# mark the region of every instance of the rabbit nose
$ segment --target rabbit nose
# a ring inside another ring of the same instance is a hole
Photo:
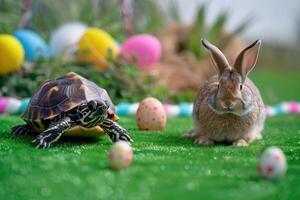
[[[222,105],[223,109],[228,110],[233,110],[233,109],[236,104],[234,101],[225,101],[221,102],[221,107]]]

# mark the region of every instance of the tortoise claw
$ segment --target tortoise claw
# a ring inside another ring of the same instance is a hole
[[[11,130],[11,135],[14,136],[26,136],[29,130],[27,127],[27,125],[20,125],[13,127]]]
[[[45,141],[43,136],[39,135],[36,139],[31,142],[35,145],[36,149],[43,148],[43,149],[48,148],[51,146],[51,143],[50,143],[46,141]]]

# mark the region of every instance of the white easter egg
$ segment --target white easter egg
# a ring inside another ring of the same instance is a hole
[[[287,170],[287,164],[285,156],[283,152],[280,148],[276,147],[269,147],[263,151],[260,156],[257,168],[257,170],[261,178],[262,177],[263,178],[276,180],[279,179],[284,176]]]
[[[136,121],[138,126],[140,130],[159,130],[163,129],[166,125],[167,120],[167,116],[163,106],[161,102],[154,98],[150,97],[145,99],[140,103],[136,115]]]
[[[119,141],[115,143],[114,143],[111,148],[109,152],[109,156],[108,156],[110,167],[113,169],[119,169],[126,168],[131,164],[133,156],[132,148],[131,147],[127,142],[123,141]]]
[[[70,22],[72,23],[68,23],[61,26],[57,29],[51,34],[50,43],[50,47],[52,55],[61,55],[68,50],[76,47],[76,45],[85,31],[86,31],[87,27],[86,25],[79,22]]]

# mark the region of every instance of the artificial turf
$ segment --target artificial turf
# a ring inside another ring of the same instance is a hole
[[[182,133],[192,127],[192,120],[188,118],[170,118],[167,127],[163,132],[142,132],[137,129],[134,118],[124,118],[119,122],[129,130],[135,141],[132,145],[134,152],[134,159],[132,165],[127,170],[114,171],[108,167],[107,155],[111,144],[107,136],[95,139],[62,139],[55,147],[48,149],[35,149],[31,144],[32,136],[12,138],[9,133],[11,127],[22,122],[17,116],[11,117],[0,117],[0,199],[135,199],[252,199],[300,199],[300,118],[295,116],[284,116],[268,118],[264,132],[264,140],[255,142],[249,147],[243,148],[228,146],[201,147],[182,137]],[[283,149],[287,157],[289,168],[287,174],[282,180],[275,182],[258,178],[256,171],[257,158],[259,153],[263,148],[272,145],[277,146]]]
[[[16,116],[0,116],[0,199],[6,200],[13,199],[108,199],[112,200],[117,199],[223,199],[239,200],[256,199],[300,199],[300,116],[283,115],[267,119],[264,131],[264,139],[256,142],[245,148],[226,146],[200,147],[182,136],[183,132],[192,128],[192,118],[170,118],[166,128],[161,132],[143,132],[138,130],[133,117],[122,117],[119,123],[129,130],[135,141],[132,145],[134,152],[134,159],[132,164],[128,169],[119,171],[112,171],[108,166],[107,156],[111,143],[108,137],[89,139],[71,139],[65,138],[57,143],[54,148],[37,150],[31,144],[32,136],[26,137],[12,138],[9,133],[12,126],[22,123],[21,119]],[[300,75],[299,71],[255,70],[252,74],[252,78],[259,88],[266,103],[271,105],[286,100],[293,100],[300,101],[299,85]],[[263,148],[274,145],[282,148],[287,158],[288,164],[288,172],[282,180],[275,182],[258,178],[256,167],[258,155]]]

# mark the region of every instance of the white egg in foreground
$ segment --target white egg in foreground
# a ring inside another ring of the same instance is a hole
[[[127,142],[123,141],[119,141],[115,143],[114,143],[111,148],[109,154],[109,163],[111,168],[114,169],[119,169],[126,168],[131,164],[133,156],[132,148],[131,147]]]
[[[284,176],[287,170],[287,164],[285,156],[281,149],[277,147],[269,147],[263,151],[260,156],[259,161],[257,168],[257,170],[261,178],[262,177],[263,178],[276,180],[279,179]]]

